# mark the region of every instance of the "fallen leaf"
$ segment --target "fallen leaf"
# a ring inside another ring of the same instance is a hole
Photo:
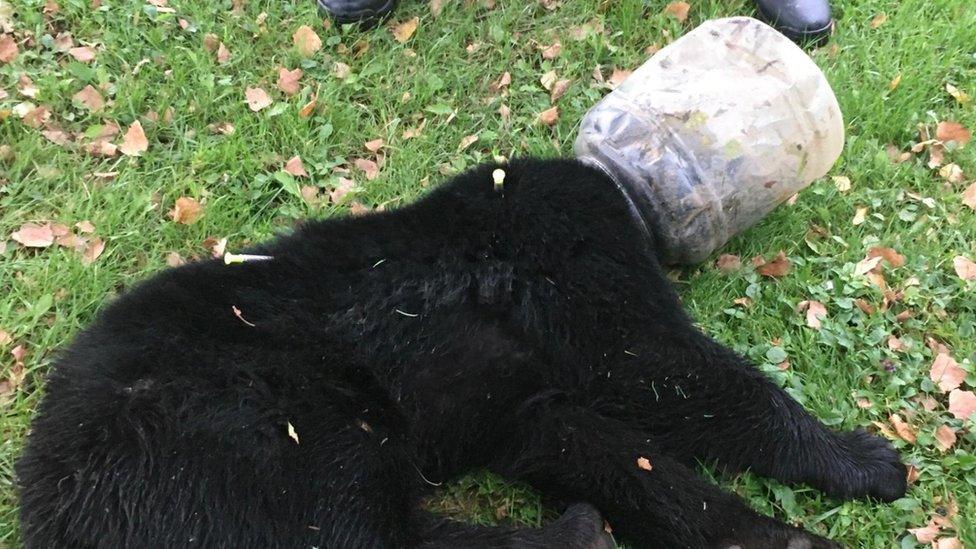
[[[443,7],[443,0],[430,0],[429,4],[429,8],[432,15],[435,18],[439,17],[442,11]]]
[[[35,98],[39,91],[30,78],[26,74],[22,74],[18,79],[17,89],[20,94],[29,98]]]
[[[932,543],[940,532],[940,527],[932,522],[921,528],[908,529],[909,532],[916,537],[917,541],[924,544]]]
[[[941,425],[936,430],[933,437],[935,438],[937,447],[944,452],[950,450],[957,440],[957,437],[955,431],[947,425]]]
[[[883,258],[879,256],[872,257],[868,256],[860,261],[855,265],[854,276],[862,276],[872,271],[879,265]]]
[[[976,181],[966,188],[963,192],[961,197],[963,204],[976,211]]]
[[[66,132],[58,128],[48,128],[41,132],[44,137],[53,143],[60,146],[64,146],[71,142],[71,136]]]
[[[904,343],[897,337],[893,335],[890,335],[887,341],[887,347],[891,350],[896,352],[903,351],[905,347]]]
[[[235,133],[236,129],[234,125],[229,122],[220,122],[216,123],[208,124],[208,128],[213,134],[231,135]]]
[[[299,116],[303,118],[308,118],[314,111],[317,104],[317,97],[314,93],[310,99],[299,111]]]
[[[905,257],[893,249],[886,247],[873,247],[868,250],[867,255],[868,258],[877,257],[881,257],[893,268],[897,268],[903,266],[905,262]]]
[[[961,105],[965,106],[971,102],[971,97],[966,93],[959,89],[955,86],[951,84],[946,84],[945,87],[946,91]]]
[[[854,300],[855,305],[863,312],[868,315],[872,315],[875,311],[875,307],[870,304],[862,298],[858,298]]]
[[[854,218],[852,220],[852,225],[857,226],[864,223],[868,209],[867,207],[860,207],[856,209]]]
[[[44,106],[35,107],[30,103],[25,102],[14,107],[14,113],[21,117],[22,122],[26,125],[32,128],[39,128],[43,126],[50,117],[50,111]]]
[[[820,330],[822,326],[821,320],[827,317],[827,310],[824,304],[818,301],[812,300],[807,301],[803,301],[798,304],[797,309],[800,313],[806,311],[806,325],[815,330]]]
[[[623,83],[632,73],[632,71],[614,68],[614,69],[610,77],[607,79],[607,83],[610,85],[611,89],[614,89]]]
[[[88,63],[95,59],[95,53],[93,49],[86,46],[75,47],[68,50],[68,54],[72,56],[76,60],[83,63]]]
[[[954,269],[958,277],[963,280],[972,280],[976,279],[976,263],[964,256],[956,256],[953,260]]]
[[[642,456],[637,458],[636,463],[639,468],[648,471],[652,471],[653,467],[650,460]]]
[[[253,112],[257,112],[267,107],[272,104],[272,100],[265,90],[259,87],[247,87],[245,91],[245,95],[248,106]]]
[[[373,153],[377,153],[385,144],[385,142],[382,138],[378,138],[365,143],[364,146],[367,150]]]
[[[848,177],[844,176],[833,176],[832,179],[836,187],[839,192],[848,192],[851,188],[851,181]]]
[[[955,389],[949,393],[949,411],[956,419],[968,419],[976,410],[976,394],[970,391],[964,391],[959,389]]]
[[[344,63],[340,62],[336,62],[333,66],[333,74],[341,80],[345,79],[351,75],[351,70],[350,66]]]
[[[475,143],[478,139],[478,134],[470,134],[472,135],[465,136],[460,142],[458,147],[458,151],[462,151],[468,148],[471,144]]]
[[[503,89],[508,87],[511,82],[511,76],[510,72],[506,71],[500,76],[498,80],[489,84],[489,90],[493,93],[497,93]]]
[[[223,42],[220,42],[217,49],[216,55],[216,59],[219,64],[225,64],[229,61],[231,56],[230,52],[226,47]]]
[[[290,71],[281,66],[278,71],[277,87],[284,93],[290,96],[298,93],[301,87],[299,82],[304,72],[299,68]]]
[[[547,92],[551,90],[558,77],[556,72],[554,70],[550,70],[542,75],[540,78],[540,83]]]
[[[368,207],[356,201],[352,201],[349,205],[349,210],[352,216],[357,216],[364,215],[373,211]]]
[[[915,444],[917,440],[914,428],[909,425],[903,420],[899,414],[896,413],[889,416],[889,421],[894,429],[899,438],[911,444]]]
[[[510,108],[506,105],[502,104],[497,111],[501,118],[503,122],[507,123],[510,120],[511,112]]]
[[[9,63],[17,57],[19,50],[16,42],[12,35],[4,34],[0,36],[0,62],[5,63]]]
[[[73,101],[83,106],[93,112],[99,112],[104,106],[104,101],[101,95],[96,88],[89,84],[72,96]]]
[[[301,25],[293,34],[293,43],[297,51],[304,57],[309,57],[320,49],[322,45],[321,40],[314,30],[307,25]]]
[[[721,254],[716,261],[716,268],[721,272],[727,274],[739,270],[741,267],[741,260],[739,256],[730,254]]]
[[[906,472],[906,483],[909,485],[914,485],[917,481],[920,476],[920,471],[917,467],[912,464],[908,464]]]
[[[329,193],[330,202],[334,204],[340,204],[347,195],[355,190],[355,182],[351,179],[340,177],[338,179],[338,183]]]
[[[686,2],[682,1],[677,2],[673,2],[666,5],[663,11],[664,14],[669,15],[675,18],[680,22],[686,22],[691,5]]]
[[[559,41],[553,43],[553,44],[542,49],[542,57],[548,60],[552,60],[557,58],[561,52],[562,47]]]
[[[176,201],[173,209],[169,212],[169,216],[177,223],[187,225],[192,224],[200,218],[203,212],[202,205],[197,201],[188,197],[179,197]]]
[[[558,107],[554,106],[541,112],[538,116],[538,120],[541,124],[549,126],[553,125],[557,122],[559,118],[559,114]]]
[[[937,125],[936,134],[936,139],[943,142],[954,141],[960,146],[965,145],[972,137],[971,132],[958,122],[952,121],[942,121]]]
[[[941,143],[931,143],[928,149],[929,159],[927,163],[928,167],[934,169],[942,165],[944,161],[945,149]]]
[[[287,430],[288,436],[294,440],[296,444],[299,444],[299,439],[298,435],[293,426],[290,422],[287,422]]]
[[[363,172],[367,180],[373,180],[377,178],[379,174],[379,168],[376,162],[366,159],[355,159],[354,163],[355,167]]]
[[[82,233],[89,234],[94,232],[95,228],[93,224],[88,220],[82,220],[82,221],[75,223],[75,227]]]
[[[966,373],[950,355],[946,353],[938,353],[930,368],[930,379],[938,385],[942,392],[948,392],[959,387],[966,377]]]
[[[25,247],[42,248],[51,246],[54,242],[55,236],[51,224],[49,223],[41,225],[27,223],[23,225],[16,231],[10,235],[11,239],[18,242]]]
[[[282,170],[290,174],[295,177],[308,177],[308,174],[304,168],[303,163],[300,157],[297,155],[289,159]]]
[[[762,264],[756,267],[756,271],[763,276],[773,278],[783,277],[790,271],[790,261],[786,256],[784,251],[780,251],[774,259],[767,263],[764,260]]]
[[[391,31],[396,41],[400,43],[406,43],[417,29],[419,22],[419,17],[415,16],[408,20],[395,25],[393,27]]]
[[[942,167],[939,171],[939,176],[951,183],[955,184],[963,182],[964,176],[962,169],[956,163],[951,163]]]
[[[86,266],[92,264],[103,252],[105,248],[105,242],[100,238],[95,238],[90,241],[83,251],[81,260],[82,264]]]
[[[956,537],[949,537],[947,538],[942,538],[938,539],[933,542],[932,549],[963,549],[962,543],[960,539]]]
[[[185,260],[181,257],[179,253],[174,251],[168,253],[166,257],[166,262],[168,266],[172,267],[176,267],[185,264]]]
[[[739,298],[733,299],[733,304],[746,308],[750,307],[754,301],[750,298],[746,297]]]
[[[129,127],[124,135],[122,144],[118,148],[121,153],[128,156],[141,156],[143,152],[147,151],[148,147],[148,141],[140,122],[136,119]]]
[[[876,29],[882,25],[886,22],[888,18],[887,14],[882,12],[874,16],[870,22],[870,26],[872,29]]]
[[[554,103],[560,99],[565,93],[568,89],[572,81],[568,79],[560,79],[555,82],[552,87],[550,91],[550,99],[551,103]]]
[[[898,87],[902,79],[902,73],[898,73],[889,83],[888,86],[889,90],[893,91]]]

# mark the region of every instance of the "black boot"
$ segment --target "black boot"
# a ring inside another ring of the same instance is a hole
[[[362,22],[368,24],[375,23],[390,13],[396,5],[396,0],[317,0],[319,9],[328,14],[339,24]]]
[[[828,0],[755,0],[760,17],[786,36],[797,42],[820,41],[828,36],[832,25],[831,10]]]

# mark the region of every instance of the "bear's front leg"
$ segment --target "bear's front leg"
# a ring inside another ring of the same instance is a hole
[[[619,422],[605,418],[590,410],[567,403],[537,402],[520,415],[510,447],[494,461],[492,469],[505,476],[527,481],[545,494],[571,501],[588,501],[603,512],[615,533],[636,547],[754,549],[838,548],[837,544],[755,512],[737,497],[721,490],[675,460],[662,454],[647,436]]]

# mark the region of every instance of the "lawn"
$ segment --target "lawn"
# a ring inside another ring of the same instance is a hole
[[[0,0],[0,305],[0,546],[18,547],[13,467],[53,356],[113,296],[154,271],[287,232],[300,218],[354,215],[411,201],[452,174],[494,157],[570,155],[577,121],[625,71],[639,66],[648,53],[711,17],[753,13],[744,0],[693,0],[686,22],[664,12],[666,1],[588,0],[426,2],[405,0],[390,24],[370,30],[324,24],[312,2],[156,0]],[[822,420],[839,428],[864,427],[891,437],[913,470],[910,493],[892,504],[834,501],[802,486],[789,487],[746,474],[714,480],[745,497],[757,508],[855,547],[921,547],[928,536],[976,547],[976,416],[959,420],[950,410],[950,382],[930,379],[932,365],[965,376],[953,396],[961,399],[976,386],[976,280],[966,280],[966,258],[976,261],[976,198],[965,192],[976,178],[976,142],[959,147],[965,133],[951,124],[941,125],[956,141],[932,145],[940,121],[975,128],[976,63],[976,13],[971,0],[843,0],[834,5],[839,28],[828,44],[810,52],[832,82],[845,114],[848,143],[832,173],[721,250],[741,258],[740,269],[719,268],[715,260],[671,273],[685,302],[706,331],[750,357]],[[552,513],[532,491],[480,473],[443,488],[429,505],[471,520],[540,523]],[[791,265],[784,277],[758,275],[750,259],[758,255],[770,260],[781,250]],[[827,315],[818,323],[796,308],[802,301],[823,303]],[[552,85],[552,71],[570,84],[555,102],[543,82]],[[863,262],[871,248],[889,248],[885,261]],[[558,119],[544,124],[538,115],[558,105]]]

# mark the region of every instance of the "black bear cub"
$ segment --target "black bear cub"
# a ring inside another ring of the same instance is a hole
[[[611,548],[604,522],[633,547],[835,548],[835,543],[754,512],[743,501],[695,474],[700,459],[734,472],[748,469],[784,482],[809,484],[834,497],[896,499],[906,490],[905,469],[889,444],[863,431],[837,432],[827,428],[741,357],[695,329],[659,264],[653,240],[633,220],[626,198],[603,173],[571,160],[522,160],[503,166],[484,166],[458,176],[415,203],[392,212],[309,223],[295,233],[247,251],[270,259],[227,265],[214,259],[161,272],[108,305],[61,355],[53,367],[17,472],[21,491],[21,531],[27,548],[165,547],[290,548],[416,547],[427,548]],[[542,528],[482,527],[438,518],[417,503],[437,484],[478,468],[526,482],[565,507],[562,517]],[[506,171],[500,190],[492,180],[496,167]]]

